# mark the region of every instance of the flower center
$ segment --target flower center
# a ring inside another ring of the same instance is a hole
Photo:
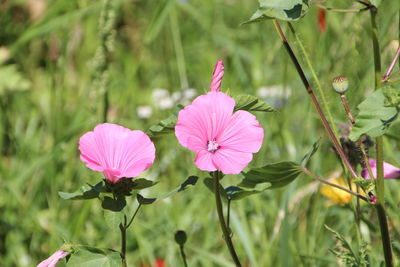
[[[213,153],[215,153],[218,149],[219,148],[219,144],[217,143],[215,139],[213,140],[208,141],[207,146],[207,151]]]

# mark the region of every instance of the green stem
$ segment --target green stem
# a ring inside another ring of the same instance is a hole
[[[303,173],[312,178],[323,183],[336,188],[344,191],[354,196],[367,202],[369,202],[369,200],[364,196],[360,194],[346,188],[336,184],[330,182],[324,179],[323,179],[312,173],[306,168],[305,167],[301,167],[300,169]]]
[[[384,180],[383,157],[383,138],[384,137],[380,136],[376,138],[377,178],[377,201],[376,208],[380,227],[383,250],[384,250],[385,262],[387,267],[392,267],[393,265],[392,249],[388,226],[384,204]],[[375,77],[375,91],[380,87],[381,75],[381,62],[379,41],[378,34],[378,29],[376,21],[377,11],[375,7],[370,8],[371,20],[371,28],[373,48],[374,57]]]
[[[214,187],[214,191],[218,216],[220,224],[224,237],[225,241],[227,245],[232,258],[234,262],[237,267],[241,267],[242,266],[240,262],[236,252],[234,248],[233,243],[230,236],[230,232],[225,222],[223,211],[222,203],[220,193],[220,185],[219,181],[220,177],[220,173],[217,171],[213,172]]]
[[[319,94],[321,98],[322,104],[326,113],[331,124],[332,129],[336,139],[337,139],[338,135],[338,134],[334,121],[333,117],[328,104],[323,90],[322,89],[320,82],[311,62],[311,61],[305,48],[303,43],[298,34],[292,26],[291,23],[288,23],[289,27],[291,31],[294,35],[297,42],[303,54],[308,67],[310,70],[313,78],[316,84],[317,89]]]
[[[368,6],[364,8],[358,9],[341,9],[328,7],[318,4],[317,6],[322,9],[329,11],[344,13],[355,13],[365,11],[366,11],[371,8]]]
[[[189,266],[187,264],[186,256],[184,250],[184,246],[182,245],[178,246],[180,247],[180,251],[181,255],[184,265],[184,267],[185,267]]]
[[[124,216],[124,223],[122,223],[119,225],[121,233],[121,251],[122,265],[123,267],[127,267],[126,256],[126,232],[127,226],[126,228],[127,223],[127,219],[125,214]]]
[[[137,208],[129,222],[126,226],[126,229],[128,229],[132,223],[137,214],[139,210],[142,205],[140,203]]]
[[[306,90],[310,97],[315,108],[321,119],[323,125],[328,134],[329,137],[341,159],[349,171],[353,178],[357,178],[358,176],[348,159],[336,136],[324,114],[322,109],[320,105],[300,64],[298,60],[286,38],[282,30],[278,21],[275,18],[273,21],[277,32],[283,43],[303,83]]]
[[[392,253],[392,249],[389,230],[388,227],[388,223],[386,213],[383,204],[379,203],[375,205],[375,206],[378,216],[379,223],[381,231],[383,249],[384,251],[385,262],[387,267],[394,267]]]

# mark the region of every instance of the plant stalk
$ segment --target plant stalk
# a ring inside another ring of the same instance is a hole
[[[220,193],[220,184],[219,182],[220,176],[218,171],[213,172],[214,187],[214,191],[218,216],[220,224],[224,237],[225,241],[227,245],[232,258],[234,262],[237,267],[241,267],[242,266],[240,262],[236,252],[234,248],[233,243],[230,236],[230,232],[225,222],[223,211],[222,203]]]
[[[384,204],[384,180],[383,157],[383,136],[376,137],[377,178],[377,199],[376,208],[379,221],[383,249],[384,251],[385,262],[387,267],[393,267],[393,262],[392,249],[390,237],[386,215]],[[378,11],[376,7],[372,7],[370,10],[372,40],[373,46],[374,59],[375,75],[375,90],[379,89],[380,85],[381,77],[381,62],[379,41],[378,34],[378,29],[376,21],[377,11]]]
[[[178,246],[180,247],[180,251],[184,266],[184,267],[188,267],[188,266],[185,253],[184,250],[184,246],[182,245]]]
[[[126,229],[127,221],[126,215],[124,215],[124,223],[119,225],[121,233],[121,252],[120,252],[122,260],[122,265],[123,267],[127,267],[126,256],[126,233],[127,227]]]
[[[330,139],[343,162],[349,171],[353,178],[357,178],[357,174],[346,156],[344,151],[336,137],[329,123],[326,118],[318,101],[312,89],[298,60],[286,38],[284,34],[278,21],[275,19],[273,20],[275,28],[285,47],[303,83],[305,88],[309,95],[316,110],[320,117],[324,127],[327,132]]]

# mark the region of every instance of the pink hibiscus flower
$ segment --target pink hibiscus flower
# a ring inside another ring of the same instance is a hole
[[[148,136],[143,132],[139,130],[134,131],[115,124],[105,123],[96,126],[93,131],[88,132],[81,137],[79,141],[79,149],[81,153],[80,157],[87,167],[95,171],[103,172],[106,179],[112,183],[117,182],[120,178],[127,177],[135,177],[150,167],[154,161],[155,157],[155,149],[154,145]]]
[[[400,168],[398,168],[388,163],[384,162],[384,178],[387,179],[396,179],[400,178]],[[371,170],[375,177],[376,177],[377,172],[376,163],[376,159],[369,158],[369,162],[371,169]],[[361,174],[363,178],[370,179],[370,176],[366,167],[364,167]]]
[[[55,267],[58,262],[69,254],[70,253],[62,250],[58,250],[48,258],[44,260],[37,265],[37,267]]]
[[[219,170],[226,174],[238,174],[245,168],[252,159],[252,153],[258,152],[262,144],[264,133],[263,129],[260,125],[255,116],[246,111],[241,111],[234,112],[235,103],[234,99],[219,91],[224,71],[222,60],[219,60],[214,69],[213,78],[210,87],[211,91],[205,95],[198,96],[192,103],[179,112],[178,119],[175,129],[175,134],[180,144],[185,147],[196,152],[195,165],[200,169],[206,171],[214,171]]]

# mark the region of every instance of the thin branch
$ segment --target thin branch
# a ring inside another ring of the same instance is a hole
[[[389,67],[386,72],[383,76],[382,78],[382,82],[387,82],[395,66],[395,65],[399,58],[400,54],[400,44],[399,42],[398,48],[394,57]]]

